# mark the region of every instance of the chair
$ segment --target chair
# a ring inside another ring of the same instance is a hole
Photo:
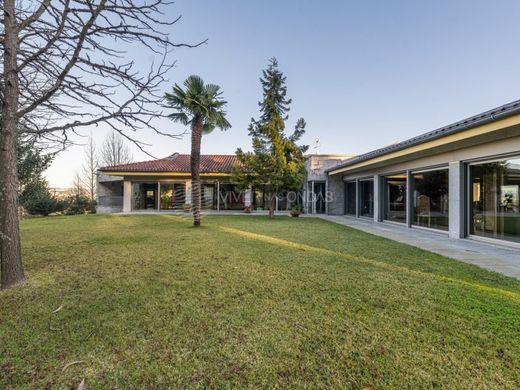
[[[419,225],[422,218],[427,220],[427,224],[428,228],[429,227],[431,223],[431,209],[430,198],[425,195],[421,195],[417,197],[416,215],[417,217]]]

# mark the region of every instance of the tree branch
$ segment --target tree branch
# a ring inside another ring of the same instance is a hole
[[[26,132],[50,140],[61,140],[64,145],[70,143],[70,135],[89,127],[96,127],[104,124],[133,142],[141,149],[147,146],[134,137],[138,130],[149,129],[158,134],[172,138],[179,138],[186,133],[173,133],[160,129],[155,120],[166,117],[161,111],[163,100],[163,87],[175,62],[166,60],[174,49],[200,47],[208,42],[203,40],[195,44],[172,42],[168,28],[181,21],[181,16],[170,20],[164,10],[173,3],[168,0],[40,0],[37,7],[31,6],[38,0],[28,0],[17,7],[16,16],[19,39],[16,71],[18,75],[19,89],[17,119],[26,123]],[[143,72],[142,63],[146,51],[153,59],[148,71]],[[129,49],[139,51],[139,55],[133,62],[128,60]],[[0,106],[3,101],[3,80],[0,78]],[[4,35],[0,29],[0,47]],[[0,64],[0,73],[4,73],[3,64]]]
[[[51,2],[51,0],[43,0],[43,1],[33,14],[28,17],[18,25],[18,31],[21,31],[29,27],[42,16],[49,6]]]

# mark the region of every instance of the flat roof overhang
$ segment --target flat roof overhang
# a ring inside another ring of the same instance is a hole
[[[353,160],[351,164],[347,161],[344,165],[331,169],[326,173],[330,176],[340,174],[354,173],[368,169],[372,169],[398,163],[414,160],[420,158],[473,146],[493,141],[509,138],[520,135],[520,113],[503,119],[498,120],[445,136],[391,152],[357,162]]]

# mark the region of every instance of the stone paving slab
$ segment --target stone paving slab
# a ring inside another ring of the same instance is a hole
[[[339,216],[319,215],[320,218],[357,229],[369,233],[387,238],[461,261],[479,266],[520,280],[520,249],[468,239],[450,239],[447,234],[419,229],[411,229],[391,223],[375,223],[371,221],[351,217]]]

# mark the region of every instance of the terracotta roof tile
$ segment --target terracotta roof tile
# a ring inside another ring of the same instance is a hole
[[[176,154],[166,158],[120,165],[100,168],[100,171],[105,172],[165,172],[190,173],[190,155],[186,154]],[[200,173],[231,173],[234,165],[239,163],[238,158],[234,155],[201,155]]]

